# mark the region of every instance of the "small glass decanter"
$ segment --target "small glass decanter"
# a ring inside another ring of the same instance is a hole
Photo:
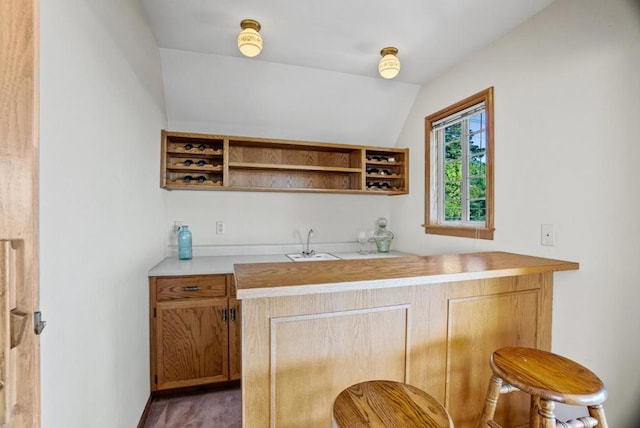
[[[382,252],[384,253],[389,252],[390,246],[394,236],[392,232],[386,229],[387,225],[387,219],[382,217],[376,221],[376,230],[374,233],[374,237],[376,245],[378,252]]]

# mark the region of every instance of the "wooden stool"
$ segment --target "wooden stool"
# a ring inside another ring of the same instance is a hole
[[[428,428],[453,428],[453,423],[445,408],[436,400],[424,391],[410,385],[393,381],[378,380],[359,383],[351,386],[341,392],[334,401],[332,412],[332,427],[341,428],[373,427],[386,428],[392,427],[405,428],[417,427]]]
[[[499,395],[519,390],[531,395],[530,428],[554,428],[558,427],[575,428],[587,428],[591,427],[608,428],[602,404],[606,401],[607,392],[601,380],[588,369],[570,359],[548,352],[527,348],[510,347],[497,350],[491,356],[490,364],[494,374],[490,381],[483,413],[478,427],[500,427],[493,419]],[[566,422],[556,421],[554,413],[555,402],[588,407],[589,416]]]

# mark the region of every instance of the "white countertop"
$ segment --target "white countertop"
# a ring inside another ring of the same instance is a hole
[[[284,254],[258,254],[250,255],[244,254],[240,255],[197,256],[190,260],[179,260],[174,256],[166,258],[149,270],[148,276],[171,276],[194,275],[219,274],[229,274],[234,273],[234,264],[261,263],[286,262],[296,263]],[[362,255],[355,251],[335,251],[333,252],[325,251],[343,260],[365,259],[380,258],[399,257],[407,254],[397,251],[391,251],[388,253],[374,253]],[[313,263],[326,263],[326,261],[316,261]]]

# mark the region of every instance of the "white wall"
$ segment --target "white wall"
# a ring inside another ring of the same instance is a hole
[[[163,99],[159,53],[136,0],[107,0],[93,1],[69,0],[62,2],[41,1],[41,83],[40,194],[41,306],[47,325],[41,338],[42,427],[47,428],[132,427],[137,424],[149,394],[148,291],[146,272],[163,254],[162,222],[164,207],[164,193],[158,188],[159,132],[166,124]]]
[[[463,61],[421,89],[397,145],[411,147],[411,195],[392,205],[391,220],[402,238],[398,243],[402,249],[425,254],[485,250],[505,250],[580,262],[580,271],[555,274],[552,350],[585,364],[600,376],[609,390],[609,399],[605,407],[612,427],[637,426],[637,401],[639,396],[640,320],[637,303],[640,298],[637,264],[640,259],[640,223],[637,218],[640,207],[637,172],[640,155],[637,124],[640,111],[640,11],[637,2],[630,0],[558,0],[538,15],[509,34]],[[495,87],[496,232],[494,241],[487,241],[425,235],[420,227],[424,214],[424,117],[488,86]],[[540,227],[542,223],[554,223],[557,233],[557,246],[540,247]],[[562,408],[561,415],[584,414],[583,409]]]
[[[168,115],[172,130],[185,126],[187,131],[194,127],[207,129],[213,133],[247,136],[299,139],[363,145],[394,145],[420,86],[394,81],[256,60],[250,58],[197,53],[170,49],[160,49]]]
[[[170,238],[169,229],[174,220],[184,221],[192,231],[194,245],[297,244],[306,240],[307,232],[311,228],[315,232],[311,243],[356,242],[356,232],[361,229],[373,230],[378,217],[389,217],[392,197],[383,196],[292,193],[234,192],[221,191],[217,192],[194,191],[190,192],[172,191],[167,195],[166,228],[167,245],[175,245],[175,239]],[[224,221],[226,230],[224,235],[215,235],[215,221]]]
[[[419,89],[417,85],[247,59],[161,49],[170,130],[378,146],[393,146]],[[299,243],[312,227],[316,233],[313,242],[342,242],[355,241],[358,229],[373,229],[375,221],[380,216],[388,217],[390,206],[395,197],[360,195],[282,193],[169,191],[165,225],[167,244],[175,244],[175,237],[169,232],[175,220],[184,221],[191,228],[195,245]],[[225,235],[215,235],[215,221],[225,221]]]
[[[159,133],[160,128],[358,143],[356,128],[318,127],[313,115],[294,123],[278,116],[277,125],[257,128],[237,122],[226,130],[207,122],[165,122],[159,55],[135,0],[41,2],[41,307],[49,324],[42,337],[42,381],[43,427],[128,427],[136,424],[149,392],[148,378],[147,269],[161,258],[172,220],[183,220],[193,227],[195,244],[278,243],[299,242],[298,232],[314,227],[321,241],[349,241],[359,227],[370,227],[380,214],[390,217],[389,228],[397,234],[396,247],[421,254],[497,249],[580,261],[580,271],[556,273],[553,350],[585,363],[602,377],[611,392],[607,408],[611,426],[629,427],[639,393],[636,363],[640,356],[640,344],[636,338],[640,321],[635,307],[640,293],[634,265],[640,257],[638,212],[640,193],[634,188],[639,146],[634,142],[636,118],[640,116],[638,11],[629,0],[559,0],[533,19],[422,88],[396,145],[411,148],[411,195],[395,197],[235,192],[170,192],[158,189]],[[496,116],[496,240],[482,241],[424,235],[422,229],[424,202],[424,116],[488,86],[495,86]],[[556,247],[539,246],[539,224],[552,222],[558,231]],[[214,235],[215,220],[227,222],[227,234]],[[321,98],[319,109],[331,109],[332,103]]]

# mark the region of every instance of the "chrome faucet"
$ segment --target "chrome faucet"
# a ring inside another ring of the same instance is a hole
[[[314,254],[315,252],[314,250],[310,250],[310,239],[313,233],[313,229],[310,229],[307,236],[306,250],[303,250],[302,252],[303,256],[308,257]]]

